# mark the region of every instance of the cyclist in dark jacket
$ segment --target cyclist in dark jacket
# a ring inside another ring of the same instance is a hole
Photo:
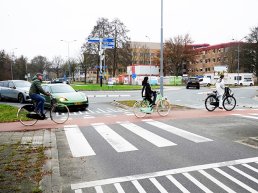
[[[144,80],[142,82],[142,87],[143,85],[142,92],[142,97],[145,97],[149,102],[151,106],[155,105],[156,95],[156,91],[152,91],[151,88],[150,84],[148,82],[148,77],[144,77]],[[152,101],[152,97],[153,95],[153,99]]]
[[[42,87],[41,85],[43,76],[41,73],[37,73],[32,79],[33,81],[30,88],[29,92],[30,98],[35,101],[36,101],[37,104],[35,108],[35,112],[40,113],[38,114],[42,117],[46,116],[44,114],[44,108],[45,98],[39,94],[41,93],[48,96],[51,94],[46,92],[45,92]]]

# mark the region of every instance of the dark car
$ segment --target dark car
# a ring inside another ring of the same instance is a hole
[[[199,79],[194,77],[190,77],[187,82],[186,89],[193,88],[200,89],[200,81],[199,83],[200,80]]]
[[[64,83],[69,84],[69,81],[64,78],[56,78],[58,79],[53,79],[55,80],[51,81],[52,84],[59,83]]]

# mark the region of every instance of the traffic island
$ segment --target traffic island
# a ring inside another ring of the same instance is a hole
[[[256,137],[250,137],[237,141],[236,142],[240,143],[244,145],[245,145],[258,149],[258,136]]]
[[[136,101],[137,100],[129,100],[117,101],[115,100],[111,103],[114,105],[119,106],[123,108],[128,109],[132,108]],[[170,104],[171,106],[171,110],[189,110],[193,108],[178,105]]]

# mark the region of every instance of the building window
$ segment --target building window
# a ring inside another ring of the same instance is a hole
[[[216,62],[216,60],[217,59],[213,58],[213,62]]]

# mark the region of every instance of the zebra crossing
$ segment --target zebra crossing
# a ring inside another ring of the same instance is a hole
[[[148,125],[154,126],[156,130],[158,129],[164,131],[170,135],[175,135],[185,139],[191,142],[198,143],[211,142],[213,140],[175,127],[161,122],[150,119],[146,119],[141,122],[145,126],[140,126],[134,123],[128,122],[117,122],[116,126],[118,125],[122,129],[124,129],[136,135],[142,139],[148,142],[152,145],[159,148],[172,146],[176,146],[177,144],[169,140],[162,137],[155,133],[148,130]],[[108,144],[118,153],[122,152],[135,151],[140,150],[124,137],[120,135],[110,126],[103,123],[95,123],[90,125],[102,139],[103,138],[107,144]],[[96,154],[86,138],[90,138],[90,136],[84,136],[80,129],[77,125],[65,125],[64,128],[65,133],[70,149],[72,153],[73,157],[77,157],[92,156]]]
[[[99,115],[107,117],[114,117],[118,115],[116,114],[119,114],[124,113],[122,114],[130,116],[134,115],[130,110],[121,108],[120,107],[116,107],[112,108],[109,107],[105,108],[89,108],[85,111],[82,111],[70,112],[70,120],[77,116],[81,116],[85,119],[91,119],[95,118]]]
[[[247,192],[258,193],[258,156],[253,158],[249,158],[216,163],[201,165],[187,167],[151,173],[141,174],[107,179],[71,184],[71,189],[76,193],[90,192],[103,193],[107,192],[109,193],[113,192],[124,193],[148,193],[147,189],[151,182],[153,189],[151,192],[159,192],[163,193],[178,192],[180,191],[184,193],[197,192],[206,192],[210,193],[215,192],[228,192],[232,193],[237,192]]]

